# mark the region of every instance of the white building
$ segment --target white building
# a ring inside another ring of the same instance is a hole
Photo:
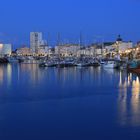
[[[122,53],[129,49],[133,48],[133,43],[131,42],[122,42],[118,44],[119,50],[121,53]]]
[[[115,42],[114,44],[109,46],[105,46],[107,52],[113,52],[117,51],[121,53],[123,53],[127,50],[133,48],[133,43],[131,42]]]
[[[45,48],[47,47],[39,47],[38,50],[38,55],[41,55],[45,56],[46,54],[46,49]]]
[[[0,44],[0,56],[2,56],[9,55],[7,56],[11,55],[12,51],[12,45],[10,44]]]
[[[22,48],[18,48],[16,52],[16,54],[22,56],[20,55],[24,56],[28,56],[31,55],[31,49],[27,47],[20,47]]]
[[[55,49],[55,54],[60,54],[60,55],[65,57],[72,56],[76,56],[78,51],[80,50],[80,46],[76,44],[66,44],[64,45],[56,46]]]
[[[33,54],[38,53],[38,49],[42,43],[43,39],[42,38],[42,33],[40,32],[31,32],[30,35],[30,47],[32,51],[32,53],[35,53]]]
[[[112,43],[113,44],[107,45],[105,46],[106,52],[110,53],[108,52],[113,52],[116,53],[114,52],[124,53],[126,50],[134,48],[133,47],[133,42],[128,41],[127,43],[127,41],[123,41],[120,36],[119,34],[117,41],[116,39],[116,42]]]
[[[91,48],[81,48],[83,49],[79,49],[77,53],[77,56],[86,55],[87,56],[91,56],[92,54],[91,50],[89,49]]]
[[[105,53],[105,49],[99,48],[95,46],[89,46],[91,47],[87,47],[79,50],[77,54],[77,56],[83,55],[87,56],[96,57],[103,57],[101,56]]]

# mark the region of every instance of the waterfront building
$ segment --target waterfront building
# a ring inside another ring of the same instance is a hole
[[[119,47],[120,54],[121,53],[122,53],[129,49],[133,48],[133,43],[131,42],[123,42],[121,43],[120,43],[118,47]]]
[[[39,47],[38,49],[38,53],[36,53],[40,56],[45,56],[46,54],[46,49],[43,47]]]
[[[135,45],[136,46],[131,49],[127,50],[127,53],[129,53],[133,54],[133,58],[140,59],[140,42],[136,42],[138,43]]]
[[[55,48],[53,47],[48,47],[46,51],[47,52],[47,56],[51,58],[51,57],[55,56]]]
[[[130,41],[123,41],[123,40],[120,35],[119,35],[114,45],[114,47],[118,47],[117,48],[119,52],[119,53],[123,53],[127,50],[133,48],[133,43]]]
[[[119,35],[116,41],[114,42],[110,42],[104,43],[104,47],[106,50],[106,54],[111,53],[115,54],[114,55],[118,53],[121,54],[125,53],[126,51],[133,48],[133,42],[129,41],[123,41],[123,40],[120,35]]]
[[[31,32],[30,35],[30,47],[32,51],[33,54],[37,54],[38,53],[38,49],[42,43],[43,39],[42,38],[42,33],[40,32]]]
[[[24,46],[20,48],[19,47],[16,51],[16,54],[19,56],[28,56],[32,55],[31,50],[31,49],[25,46]]]
[[[84,56],[94,57],[98,57],[98,58],[102,57],[106,50],[103,48],[102,49],[102,45],[98,44],[94,44],[92,45],[87,47],[81,48],[79,51],[78,49],[77,56],[83,55]]]
[[[58,56],[58,54],[64,57],[75,56],[77,56],[77,52],[80,50],[80,45],[76,44],[63,44],[65,45],[60,45],[55,47],[55,54],[57,54]]]
[[[46,41],[44,40],[43,39],[39,47],[38,46],[38,50],[37,54],[42,56],[46,56],[48,53],[48,48],[49,48]]]
[[[33,55],[43,55],[43,56],[47,55],[48,46],[46,40],[43,40],[43,36],[41,32],[31,32],[30,35],[30,46],[32,54]]]
[[[91,49],[91,47],[82,47],[84,48],[80,48],[77,53],[77,56],[80,57],[81,55],[84,56],[93,56],[94,52],[93,54],[94,50]]]
[[[12,52],[12,45],[10,44],[0,44],[0,55],[1,57],[6,56],[10,56]]]

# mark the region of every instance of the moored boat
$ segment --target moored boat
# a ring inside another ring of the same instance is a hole
[[[42,67],[55,67],[56,65],[56,63],[52,62],[42,62],[44,63],[40,63],[39,66]]]
[[[106,68],[113,69],[117,67],[117,63],[114,61],[107,61],[103,64],[103,68]]]
[[[92,61],[91,63],[90,61],[90,66],[92,66],[97,67],[101,65],[99,61]]]
[[[77,63],[76,66],[79,67],[86,67],[90,65],[90,63],[86,63],[80,62],[81,63]]]
[[[132,61],[128,63],[127,69],[130,73],[131,72],[135,73],[140,74],[140,60],[135,59],[133,60]]]

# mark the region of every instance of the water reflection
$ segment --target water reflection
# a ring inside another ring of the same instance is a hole
[[[23,82],[27,84],[37,84],[41,79],[42,77],[43,79],[44,72],[42,72],[39,68],[38,70],[38,65],[32,64],[34,65],[20,64],[22,65],[12,64],[8,64],[6,65],[0,65],[0,85],[3,86],[7,85],[8,86],[13,86],[15,84],[21,84]]]
[[[137,80],[133,80],[132,85],[132,94],[131,99],[132,115],[133,115],[132,120],[131,119],[132,124],[136,125],[140,125],[140,82],[138,77],[135,79]]]
[[[135,75],[129,74],[126,76],[122,76],[122,72],[120,72],[119,90],[118,107],[119,121],[121,125],[125,125],[138,126],[140,125],[140,82],[139,77]]]
[[[117,114],[119,124],[123,125],[140,126],[140,81],[139,77],[130,73],[129,75],[126,71],[109,70],[105,70],[101,68],[95,68],[91,67],[87,68],[50,68],[42,69],[37,66],[39,65],[31,65],[25,64],[17,65],[13,65],[7,64],[9,65],[0,65],[0,90],[9,94],[5,95],[1,94],[0,100],[9,99],[8,101],[14,101],[15,98],[22,101],[27,100],[30,96],[30,99],[34,100],[38,100],[53,98],[59,99],[57,98],[61,97],[65,98],[70,97],[70,98],[75,97],[79,98],[82,94],[83,97],[96,98],[98,97],[102,99],[105,105],[107,105],[107,99],[111,96],[115,97],[109,101],[112,103],[115,99],[115,108],[117,108]],[[18,89],[19,92],[15,93]],[[112,93],[116,93],[113,96]],[[97,95],[102,95],[101,97]]]
[[[7,77],[8,85],[11,85],[12,79],[12,67],[9,63],[7,66]]]
[[[4,85],[3,84],[6,80],[8,86],[9,85],[10,85],[12,81],[11,82],[12,78],[12,67],[9,63],[8,65],[0,65],[0,85]]]
[[[66,85],[73,86],[88,86],[92,85],[97,84],[100,85],[101,83],[101,77],[100,73],[101,69],[99,68],[95,68],[91,67],[87,68],[79,68],[73,67],[75,68],[56,68],[54,71],[54,77],[58,84],[62,85],[63,86],[68,86]],[[48,73],[49,71],[51,69],[48,69]],[[52,75],[51,76],[52,78]],[[96,83],[95,82],[96,80]]]
[[[37,84],[40,79],[41,77],[42,79],[42,75],[41,72],[38,68],[38,65],[34,64],[20,64],[22,65],[18,65],[19,80],[22,79],[27,78],[27,77],[29,78],[24,80],[28,80],[28,82],[33,84]],[[21,82],[20,80],[19,82]]]
[[[3,82],[3,77],[4,79],[3,75],[4,77],[4,72],[3,68],[0,67],[0,84],[4,83]]]

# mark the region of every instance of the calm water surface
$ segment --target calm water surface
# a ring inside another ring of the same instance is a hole
[[[63,68],[65,69],[50,68],[46,69],[40,68],[36,65],[23,64],[19,65],[14,64],[12,65],[0,65],[0,140],[106,140],[135,140],[140,139],[140,86],[139,77],[124,71],[106,70],[99,68]]]

